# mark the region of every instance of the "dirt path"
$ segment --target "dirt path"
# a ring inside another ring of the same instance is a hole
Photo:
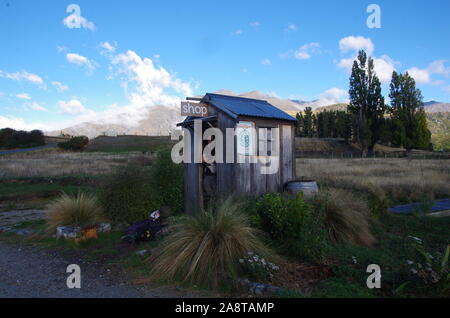
[[[6,243],[0,241],[0,297],[89,297],[93,298],[114,297],[126,298],[131,297],[196,297],[194,293],[178,290],[174,288],[151,288],[143,286],[137,286],[130,284],[127,275],[118,267],[96,263],[88,263],[74,257],[68,258],[54,252],[38,249],[32,246]],[[68,275],[65,270],[69,264],[78,264],[81,269],[81,289],[69,289],[66,284]]]

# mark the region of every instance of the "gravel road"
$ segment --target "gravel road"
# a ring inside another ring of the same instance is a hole
[[[63,256],[52,251],[44,250],[31,246],[6,243],[0,241],[0,297],[57,297],[74,298],[78,297],[101,298],[109,297],[132,298],[185,297],[195,297],[196,295],[189,292],[179,290],[175,288],[152,288],[130,284],[125,273],[117,266],[85,262],[74,256]],[[81,289],[69,289],[65,283],[70,273],[66,273],[68,264],[78,264],[81,269]]]

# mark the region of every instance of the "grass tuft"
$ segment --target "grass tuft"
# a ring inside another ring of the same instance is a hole
[[[214,211],[208,211],[200,213],[194,217],[180,217],[170,226],[170,233],[162,242],[159,249],[148,259],[152,269],[151,280],[181,281],[199,286],[214,288],[220,287],[223,282],[229,282],[236,278],[238,267],[238,260],[250,251],[262,256],[268,256],[270,253],[261,240],[260,232],[250,226],[247,216],[241,212],[240,205],[228,199]]]
[[[78,226],[82,227],[95,224],[103,220],[103,211],[98,202],[95,196],[81,192],[76,195],[70,195],[63,193],[57,198],[47,205],[47,213],[48,217],[47,222],[47,232],[50,233],[55,231],[56,227],[61,226]]]
[[[334,243],[342,242],[365,246],[372,246],[376,240],[370,230],[370,218],[367,205],[364,201],[357,197],[351,192],[335,189],[323,190],[316,198],[315,201],[324,217],[324,223],[330,240]]]

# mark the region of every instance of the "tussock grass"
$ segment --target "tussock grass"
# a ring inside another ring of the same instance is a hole
[[[96,197],[92,195],[84,193],[79,193],[76,195],[69,195],[63,192],[60,196],[47,205],[47,233],[53,233],[58,226],[78,226],[82,227],[96,224],[103,220],[103,211],[97,201]]]
[[[369,214],[367,205],[364,200],[357,197],[352,193],[347,191],[335,189],[323,190],[315,199],[315,203],[323,214],[325,227],[330,241],[336,243],[340,242],[366,246],[372,246],[376,240],[370,230],[370,222],[371,218]]]
[[[207,211],[192,217],[180,217],[170,226],[170,234],[164,239],[159,248],[148,260],[151,267],[151,280],[180,281],[204,287],[216,288],[225,282],[230,284],[237,275],[238,265],[238,260],[250,251],[265,257],[270,256],[270,252],[261,241],[261,233],[257,230],[250,227],[248,219],[241,211],[240,205],[228,199],[214,211]]]

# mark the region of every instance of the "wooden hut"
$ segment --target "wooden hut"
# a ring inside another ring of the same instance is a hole
[[[212,181],[216,197],[225,197],[232,194],[242,194],[259,196],[267,192],[278,192],[283,190],[285,183],[295,178],[295,151],[294,131],[296,119],[270,104],[266,101],[225,95],[207,93],[203,98],[186,98],[191,102],[183,103],[193,109],[197,104],[208,109],[193,116],[187,116],[185,120],[177,125],[186,129],[184,139],[184,151],[190,160],[185,160],[184,167],[184,197],[186,213],[191,214],[205,207],[205,184],[207,179],[209,188]],[[208,142],[195,136],[194,127],[201,128],[202,132],[211,127],[219,129],[223,136],[223,151],[216,151],[217,159],[213,173],[205,174],[205,163],[195,159],[197,149],[203,149]],[[235,132],[230,135],[230,130]],[[227,147],[227,142],[232,145]],[[200,102],[196,104],[191,101]]]

